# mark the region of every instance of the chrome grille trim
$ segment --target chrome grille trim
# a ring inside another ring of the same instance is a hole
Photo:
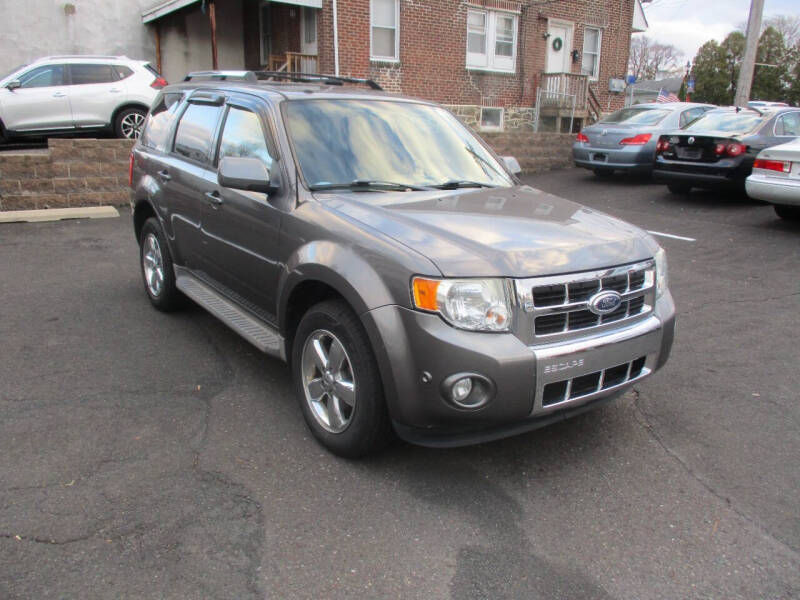
[[[518,329],[517,334],[530,343],[547,343],[568,340],[627,325],[643,319],[652,314],[655,303],[655,260],[650,260],[598,270],[552,276],[537,277],[514,280],[521,315],[520,324],[524,323],[524,330]],[[622,298],[621,308],[609,315],[599,316],[589,311],[589,299],[600,290],[614,290],[619,292]],[[540,322],[540,330],[537,334],[537,320],[541,317],[549,317],[546,321]]]

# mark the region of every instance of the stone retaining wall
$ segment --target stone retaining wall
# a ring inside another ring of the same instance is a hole
[[[129,203],[128,166],[132,142],[128,140],[112,139],[50,139],[47,151],[39,152],[0,153],[0,210],[19,210],[106,205],[125,205]]]
[[[128,169],[132,141],[113,139],[51,139],[47,150],[40,152],[0,153],[0,210],[21,210],[106,205],[120,206],[129,204]],[[532,173],[571,166],[571,149],[574,135],[547,133],[484,133],[480,134],[501,156],[508,155],[517,157],[524,173]]]

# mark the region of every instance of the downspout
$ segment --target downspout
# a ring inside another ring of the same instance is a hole
[[[338,34],[337,4],[337,0],[332,0],[333,14],[333,37],[334,49],[335,75],[339,76],[340,72],[339,65],[339,57]]]

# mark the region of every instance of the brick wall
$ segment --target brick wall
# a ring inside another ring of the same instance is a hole
[[[600,27],[603,31],[599,79],[594,86],[604,110],[613,110],[624,105],[624,94],[611,94],[607,91],[609,77],[624,78],[627,66],[634,0],[564,0],[537,4],[505,1],[505,5],[519,7],[516,73],[508,74],[466,69],[466,23],[468,7],[483,4],[494,6],[499,0],[400,0],[400,40],[399,63],[370,61],[370,0],[347,0],[338,2],[340,72],[344,75],[375,78],[389,90],[453,105],[460,104],[509,107],[534,106],[537,81],[545,67],[547,44],[552,41],[544,38],[548,28],[548,19],[560,19],[574,23],[573,46],[564,49],[568,54],[574,49],[582,52],[585,25]],[[321,72],[334,73],[332,0],[325,0],[318,22],[320,65]],[[581,64],[571,63],[571,72],[580,73]]]
[[[16,210],[128,204],[130,197],[128,182],[128,166],[132,142],[128,140],[106,139],[51,139],[47,151],[40,153],[0,153],[0,210]]]

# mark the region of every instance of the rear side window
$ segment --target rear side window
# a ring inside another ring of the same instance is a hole
[[[116,71],[119,79],[125,79],[133,74],[133,70],[126,66],[119,65],[115,65],[114,68]]]
[[[95,64],[70,64],[71,82],[74,85],[106,83],[117,81],[119,77],[114,69],[113,65]]]
[[[210,158],[214,133],[222,107],[213,105],[195,104],[190,104],[184,113],[178,125],[175,138],[174,151],[178,154],[199,162],[207,162]]]
[[[226,157],[241,157],[256,158],[262,161],[269,170],[273,160],[269,154],[260,120],[256,114],[248,110],[231,107],[227,116],[221,137],[219,153],[219,159]]]
[[[150,112],[141,135],[141,143],[150,148],[161,150],[165,150],[168,144],[168,136],[172,125],[175,119],[183,94],[179,93],[165,93],[158,98]]]
[[[775,126],[775,135],[779,136],[796,137],[800,136],[800,112],[792,112],[780,116],[777,118]]]
[[[64,65],[47,65],[35,68],[23,74],[19,79],[23,88],[28,88],[57,86],[64,85]]]

